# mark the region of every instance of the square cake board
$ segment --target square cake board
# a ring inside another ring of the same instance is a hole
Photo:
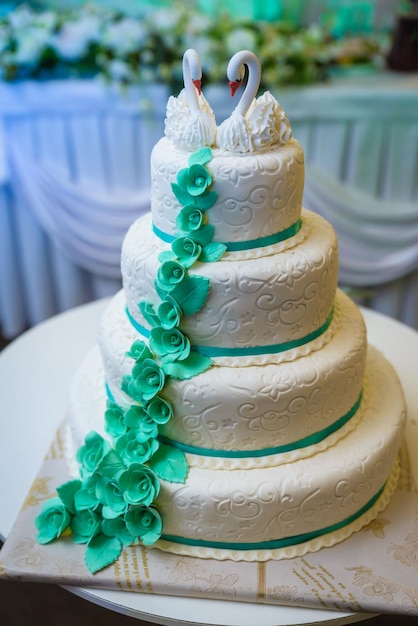
[[[68,586],[201,598],[342,611],[418,615],[418,496],[406,443],[400,452],[401,473],[398,485],[387,508],[371,523],[340,544],[301,557],[263,562],[236,562],[180,556],[138,546],[125,548],[116,563],[92,575],[84,563],[85,546],[74,544],[69,536],[45,545],[37,544],[35,522],[44,501],[56,495],[56,487],[69,479],[63,444],[63,424],[56,435],[1,552],[0,575],[11,580],[51,583]],[[418,435],[413,424],[412,433]]]

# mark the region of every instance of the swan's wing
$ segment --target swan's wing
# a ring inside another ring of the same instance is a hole
[[[205,113],[211,117],[215,120],[215,116],[213,111],[209,103],[206,99],[202,92],[198,97],[199,107],[201,111]]]
[[[292,136],[292,132],[288,118],[281,106],[271,93],[268,91],[253,102],[247,114],[247,119],[248,125],[251,131],[252,139],[255,149],[264,149],[274,145],[281,145],[288,142]]]
[[[217,144],[220,149],[232,152],[242,153],[251,152],[254,150],[253,149],[250,130],[248,126],[247,121],[237,110],[234,110],[229,118],[228,118],[219,126],[217,136]]]
[[[189,110],[187,105],[187,101],[183,90],[178,97],[172,96],[169,97],[166,108],[165,127],[165,135],[174,141],[180,132],[183,125],[189,114]]]

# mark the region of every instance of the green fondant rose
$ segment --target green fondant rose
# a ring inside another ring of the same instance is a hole
[[[166,330],[166,329],[160,327],[152,330],[150,340],[150,346],[154,353],[161,358],[161,362],[171,362],[179,360],[183,360],[189,356],[190,352],[190,341],[181,331],[176,328]]]
[[[188,205],[183,207],[177,217],[176,222],[176,226],[179,231],[186,232],[195,231],[199,229],[204,225],[206,221],[206,217],[204,211],[198,208],[194,205]]]
[[[180,171],[177,176],[177,184],[192,197],[200,196],[206,192],[212,183],[212,177],[209,171],[202,165],[198,163],[196,163]]]
[[[159,396],[155,396],[148,404],[146,408],[147,412],[150,417],[155,423],[160,425],[168,422],[172,416],[173,412],[171,405],[165,400]]]
[[[148,347],[143,340],[136,340],[132,345],[130,349],[126,354],[133,359],[138,362],[148,358],[153,357]],[[140,309],[142,304],[147,304],[140,302]]]
[[[135,432],[135,437],[139,442],[143,442],[149,439],[157,437],[158,433],[158,429],[155,420],[148,414],[148,410],[146,411],[141,407],[133,405],[128,410],[125,415],[126,422],[127,426]]]
[[[77,460],[80,464],[80,473],[83,478],[92,474],[100,463],[103,458],[111,448],[110,443],[104,440],[102,436],[93,431],[86,435],[84,445],[77,450],[76,457]]]
[[[98,508],[100,504],[98,497],[97,498],[96,488],[98,477],[97,475],[94,475],[83,481],[82,487],[75,493],[74,499],[74,503],[75,511],[79,512],[83,510],[92,509]]]
[[[186,268],[182,264],[175,260],[170,260],[163,263],[158,269],[156,281],[156,286],[166,292],[171,290],[185,279],[186,275]]]
[[[116,477],[114,478],[108,478],[105,476],[101,476],[96,485],[96,493],[99,500],[103,506],[102,509],[102,514],[105,519],[113,519],[124,513],[127,509],[127,504],[123,496],[123,492]]]
[[[158,316],[161,327],[168,329],[174,328],[180,324],[182,314],[182,310],[176,301],[168,294],[158,308]]]
[[[122,545],[126,546],[134,542],[135,538],[130,533],[127,528],[124,520],[124,516],[120,516],[116,518],[103,520],[101,524],[101,529],[104,536],[110,537],[114,537],[121,541]]]
[[[51,499],[43,504],[41,512],[37,517],[35,521],[36,527],[38,531],[37,541],[42,544],[49,543],[58,537],[66,530],[72,518],[60,499],[57,497]]]
[[[179,237],[174,240],[172,244],[172,250],[174,254],[179,261],[184,267],[189,268],[198,260],[202,250],[201,246],[197,243],[190,237],[184,236],[186,237]]]
[[[111,401],[107,401],[107,408],[105,412],[105,431],[112,437],[118,437],[125,433],[126,431],[125,415],[123,410],[115,403]]]
[[[124,463],[128,465],[132,463],[144,463],[155,453],[158,448],[158,441],[154,438],[141,441],[136,438],[136,431],[130,430],[129,432],[118,439],[115,445],[115,450]]]
[[[162,531],[162,520],[157,510],[151,507],[141,506],[134,506],[136,507],[131,507],[125,516],[126,525],[130,533],[140,538],[144,545],[152,545],[160,538]]]
[[[132,374],[136,389],[139,391],[141,396],[145,402],[150,400],[161,391],[165,382],[165,375],[161,367],[156,362],[151,359],[146,359],[142,362],[135,365],[132,371]]]
[[[149,323],[151,327],[159,325],[159,319],[154,306],[150,303],[146,301],[141,301],[138,305],[141,312],[145,320]],[[148,357],[152,355],[149,351],[143,358]]]
[[[99,532],[100,528],[101,518],[95,510],[88,509],[77,512],[72,519],[71,523],[71,527],[73,535],[73,541],[80,544],[87,543]]]
[[[148,467],[139,463],[133,463],[119,477],[119,484],[123,492],[125,501],[131,505],[140,505],[149,506],[159,494],[160,485],[157,477],[153,471]]]

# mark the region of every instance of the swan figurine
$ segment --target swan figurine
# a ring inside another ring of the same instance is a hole
[[[184,88],[177,97],[172,96],[168,99],[165,123],[165,135],[180,149],[192,151],[204,146],[211,146],[215,144],[217,130],[215,117],[211,108],[201,91],[201,84],[202,72],[200,60],[196,51],[190,48],[183,54],[183,72]]]
[[[227,75],[232,97],[242,84],[245,73],[245,65],[248,69],[248,79],[241,99],[229,118],[224,121],[218,129],[217,140],[218,147],[226,151],[242,153],[260,151],[264,150],[275,145],[281,145],[288,142],[293,137],[288,117],[278,102],[269,91],[256,98],[261,79],[261,63],[255,54],[248,50],[244,50],[237,53],[230,59],[227,69]]]

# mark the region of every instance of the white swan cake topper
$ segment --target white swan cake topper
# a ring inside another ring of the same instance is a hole
[[[177,98],[171,95],[168,101],[165,124],[165,134],[179,148],[187,150],[194,150],[204,145],[213,146],[215,142],[217,129],[215,117],[211,108],[201,91],[201,85],[202,71],[199,57],[195,49],[188,49],[183,55],[183,70],[184,88]]]
[[[201,82],[202,72],[199,57],[195,50],[189,49],[184,53],[183,62],[184,88],[177,98],[171,96],[168,101],[165,128],[165,134],[179,149],[194,150],[205,145],[233,153],[248,153],[267,150],[272,147],[285,144],[293,137],[288,117],[278,102],[269,91],[256,98],[261,80],[261,64],[256,55],[248,50],[237,52],[230,60],[226,70],[232,97],[243,83],[246,65],[248,72],[248,80],[240,100],[230,117],[217,128],[213,111],[201,92]]]

